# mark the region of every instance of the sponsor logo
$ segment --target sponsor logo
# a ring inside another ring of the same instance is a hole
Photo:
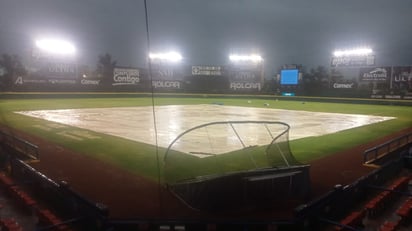
[[[47,83],[47,80],[37,79],[24,79],[24,78],[20,76],[16,78],[15,85],[22,85],[27,83],[42,84]]]
[[[138,84],[140,81],[140,73],[138,69],[122,68],[115,68],[114,71],[114,78],[113,76],[114,83],[112,84],[113,86],[118,85],[131,85]]]
[[[192,75],[216,75],[218,76],[222,75],[221,69],[223,69],[219,66],[192,66]]]
[[[404,99],[412,99],[412,96],[404,96]]]
[[[50,63],[48,66],[48,72],[53,73],[67,73],[74,74],[76,72],[75,67],[74,65],[65,63]]]
[[[249,83],[237,82],[234,82],[230,83],[230,89],[236,90],[251,89],[256,89],[260,90],[261,88],[261,84],[259,83]]]
[[[242,71],[238,72],[234,75],[234,79],[239,80],[252,80],[256,78],[256,77],[255,73],[251,72]]]
[[[388,76],[388,72],[386,68],[375,68],[370,71],[362,74],[362,79],[363,81],[367,81],[374,80],[374,81],[381,80],[387,80]]]
[[[100,81],[101,80],[94,80],[82,79],[81,82],[82,85],[99,85]]]
[[[179,89],[181,88],[180,83],[181,82],[175,81],[152,81],[152,84],[154,88],[168,88]]]
[[[379,74],[377,75],[384,73],[386,74],[387,73],[386,69],[382,68],[377,68],[375,69],[371,71],[370,70],[370,74]]]
[[[349,89],[353,88],[354,83],[334,83],[333,86],[333,88],[338,89]]]
[[[76,80],[68,79],[49,79],[48,82],[52,84],[76,84]]]
[[[412,80],[412,73],[404,72],[403,72],[399,75],[394,75],[394,82],[411,82]]]
[[[169,77],[169,78],[174,76],[174,73],[172,69],[160,69],[162,70],[157,70],[157,75],[154,75],[159,77],[162,78]]]

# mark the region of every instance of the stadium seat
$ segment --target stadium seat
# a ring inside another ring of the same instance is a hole
[[[382,231],[393,231],[398,229],[399,225],[399,221],[386,221],[380,226],[379,230]]]
[[[47,209],[39,209],[38,211],[37,209],[37,214],[39,221],[40,224],[45,225],[53,225],[57,227],[54,229],[53,230],[67,231],[71,229],[66,225],[59,225],[64,222],[63,221],[57,217],[54,213]]]
[[[412,214],[412,197],[411,197],[403,203],[396,212],[396,214],[402,218],[403,220],[407,219],[411,219],[410,218]]]
[[[406,176],[404,177],[398,178],[395,182],[390,185],[389,189],[394,190],[402,190],[406,189],[410,180],[410,177],[406,177]]]
[[[5,218],[0,220],[0,224],[1,230],[12,231],[23,231],[23,229],[17,222],[14,218]]]
[[[14,198],[19,205],[29,211],[33,210],[32,209],[37,203],[34,199],[25,192],[22,190],[17,186],[12,186],[9,188],[9,192],[12,198]]]
[[[3,186],[6,188],[7,188],[11,186],[15,185],[14,181],[9,177],[4,174],[5,173],[0,173],[0,182],[2,185]]]
[[[381,213],[386,207],[388,202],[389,202],[392,195],[391,196],[392,193],[388,191],[383,191],[373,198],[365,205],[365,209],[369,217],[373,217]]]
[[[346,217],[340,222],[342,225],[349,226],[353,226],[357,227],[362,226],[362,221],[364,217],[365,213],[363,209],[362,211],[357,211],[353,212]],[[335,230],[344,230],[345,228],[341,226],[335,226]]]

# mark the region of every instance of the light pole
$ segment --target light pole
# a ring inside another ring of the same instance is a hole
[[[53,39],[40,39],[35,41],[36,48],[44,55],[51,56],[57,56],[62,57],[66,56],[67,57],[71,57],[75,55],[76,51],[74,44],[70,42],[65,40]]]
[[[369,48],[356,48],[356,49],[338,50],[334,51],[333,54],[335,57],[356,56],[367,56],[372,54],[373,52],[373,50]]]
[[[263,62],[263,58],[259,55],[256,54],[244,55],[230,54],[229,57],[230,61],[234,62],[235,63],[250,63],[257,64]]]
[[[358,48],[334,50],[331,65],[333,69],[335,69],[341,66],[346,67],[353,67],[366,66],[370,65],[369,62],[369,57],[372,57],[374,62],[373,50],[371,48],[367,47],[360,47]],[[329,82],[328,80],[329,89],[331,86],[331,73],[329,76]],[[359,84],[359,78],[356,83]]]
[[[259,90],[263,88],[264,78],[264,59],[258,54],[246,54],[248,55],[242,54],[231,54],[230,56],[229,54],[229,59],[234,65],[253,66],[259,68],[260,82],[261,86]]]
[[[149,59],[154,61],[156,60],[162,62],[167,62],[176,63],[181,61],[182,59],[182,58],[181,54],[177,52],[171,51],[172,52],[156,53],[149,53]]]
[[[76,58],[75,60],[76,53],[76,49],[75,45],[71,42],[67,40],[52,38],[42,38],[34,41],[34,46],[36,53],[32,55],[37,57],[41,63],[45,64],[44,61],[49,62],[49,68],[45,74],[49,81],[54,78],[56,82],[63,80],[57,79],[52,76],[57,73],[61,77],[69,79],[72,83],[76,83],[76,79],[78,78],[78,66]],[[54,69],[50,69],[51,66]]]
[[[177,52],[173,51],[168,52],[154,53],[149,53],[149,59],[150,67],[154,67],[154,70],[151,83],[153,88],[158,88],[158,87],[166,89],[181,89],[181,83],[179,79],[180,76],[176,73],[180,73],[177,68],[177,64],[181,62],[183,58],[181,54]]]

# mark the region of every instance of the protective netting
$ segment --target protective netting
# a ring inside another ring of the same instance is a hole
[[[276,201],[276,203],[305,198],[309,195],[310,190],[309,171],[309,166],[298,163],[291,153],[288,140],[289,134],[289,125],[280,122],[262,121],[230,121],[204,124],[188,130],[180,135],[169,145],[164,157],[164,178],[167,188],[186,204],[194,208],[202,210],[217,210],[247,206]]]
[[[165,183],[170,184],[194,179],[216,177],[220,175],[236,172],[268,168],[275,168],[292,166],[301,164],[296,161],[291,152],[289,146],[289,125],[280,122],[268,121],[229,121],[225,122],[217,122],[201,125],[188,130],[177,137],[169,146],[164,157],[164,175]]]

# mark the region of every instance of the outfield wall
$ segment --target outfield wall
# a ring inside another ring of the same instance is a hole
[[[199,98],[222,99],[228,99],[232,98],[237,99],[245,99],[249,100],[258,99],[272,101],[280,100],[289,101],[314,102],[337,103],[363,104],[380,105],[412,106],[412,100],[390,99],[374,99],[352,98],[322,97],[289,96],[265,95],[254,95],[244,94],[240,95],[226,94],[207,94],[173,93],[151,93],[147,92],[143,93],[129,93],[121,92],[117,93],[109,92],[59,92],[61,93],[53,92],[4,92],[0,94],[0,99],[41,99],[72,98],[133,98],[144,97],[167,98]]]

